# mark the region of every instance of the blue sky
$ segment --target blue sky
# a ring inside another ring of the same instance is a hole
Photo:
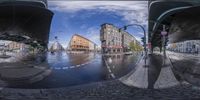
[[[49,9],[53,11],[54,12],[54,16],[52,22],[50,33],[49,41],[49,45],[50,45],[55,41],[54,37],[57,36],[60,43],[66,48],[73,34],[79,34],[89,39],[99,45],[101,43],[99,39],[100,33],[100,25],[104,23],[111,23],[118,27],[122,27],[124,25],[130,24],[134,23],[143,25],[146,29],[147,27],[147,2],[145,1],[49,1]],[[133,35],[139,40],[143,35],[143,33],[141,29],[137,27],[129,27],[127,31]]]

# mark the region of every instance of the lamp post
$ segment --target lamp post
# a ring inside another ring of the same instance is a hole
[[[161,35],[163,36],[163,41],[162,45],[163,49],[163,65],[165,65],[166,51],[166,46],[165,45],[167,32],[164,24],[163,26],[163,31],[161,31]]]
[[[144,56],[145,60],[145,67],[146,65],[147,53],[146,42],[147,38],[146,37],[146,33],[145,29],[142,25],[136,24],[128,24],[130,25],[126,25],[123,27],[119,29],[120,32],[122,28],[124,29],[122,30],[126,30],[128,28],[126,27],[132,26],[136,26],[140,27],[143,31],[144,35],[144,39],[143,44],[144,42],[144,46],[145,58]]]

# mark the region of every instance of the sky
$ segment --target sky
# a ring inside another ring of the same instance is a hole
[[[73,34],[78,34],[89,39],[95,43],[100,46],[101,45],[100,38],[100,26],[104,23],[109,23],[113,24],[119,28],[129,24],[139,24],[145,27],[146,31],[147,29],[148,8],[148,4],[147,1],[50,1],[48,2],[49,8],[50,10],[54,12],[54,15],[52,21],[49,40],[49,46],[53,44],[55,41],[54,37],[57,36],[59,41],[64,48],[66,48]],[[142,36],[144,36],[143,33],[142,29],[138,27],[130,27],[127,29],[127,33],[128,32],[136,37],[136,39],[140,41]]]

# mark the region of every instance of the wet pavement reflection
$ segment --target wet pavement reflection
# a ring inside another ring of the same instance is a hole
[[[110,76],[110,72],[109,72],[105,63],[108,59],[110,57],[106,56],[102,56],[102,54],[98,53],[82,53],[78,54],[72,53],[62,52],[58,52],[50,53],[52,52],[48,52],[44,55],[40,54],[36,55],[33,62],[31,62],[33,66],[39,63],[47,63],[49,68],[52,70],[51,74],[42,80],[34,83],[28,84],[21,84],[15,85],[17,84],[11,84],[7,85],[7,87],[18,88],[51,88],[64,87],[77,85],[84,84],[101,81],[115,79],[115,78],[119,78],[125,75],[129,72],[135,67],[135,63],[138,55],[123,55],[111,56],[112,62],[113,63],[109,63],[109,67],[110,65],[112,73],[117,77],[114,78]],[[16,62],[20,64],[20,61]]]

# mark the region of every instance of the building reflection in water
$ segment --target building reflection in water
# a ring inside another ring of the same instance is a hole
[[[45,57],[46,54],[43,52],[42,52],[38,49],[26,44],[12,41],[8,41],[2,40],[0,42],[0,63],[7,63],[24,62],[30,62],[30,61],[35,63],[39,63],[44,62],[46,58]]]

